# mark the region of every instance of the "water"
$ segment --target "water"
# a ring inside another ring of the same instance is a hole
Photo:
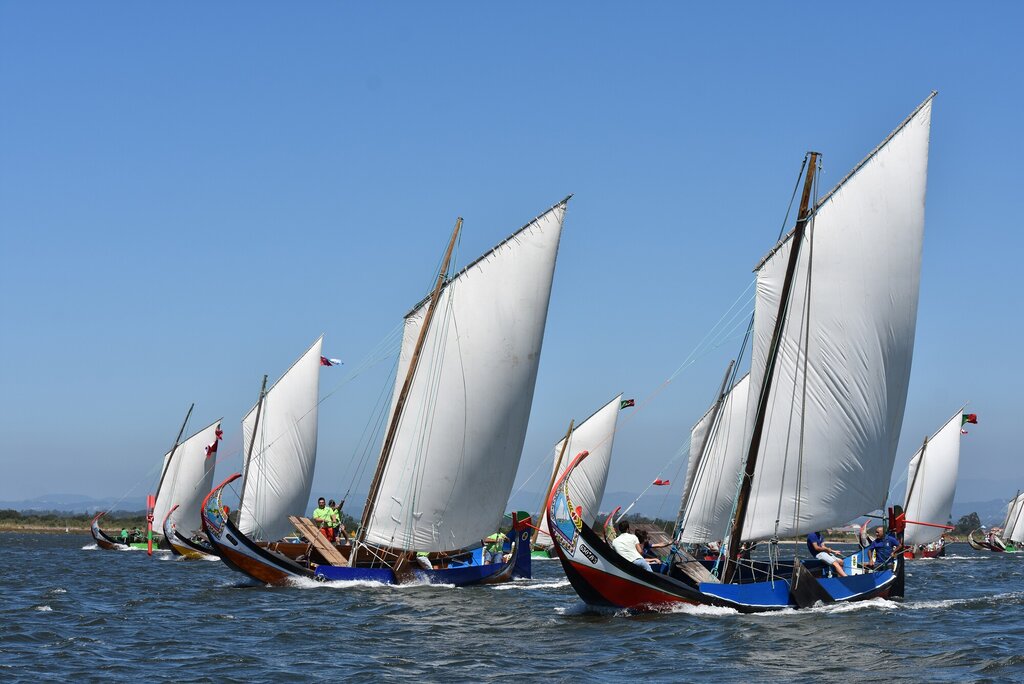
[[[355,676],[420,681],[476,681],[506,676],[528,679],[613,681],[617,680],[751,682],[774,676],[807,681],[1024,681],[1024,557],[976,553],[965,545],[952,545],[945,559],[911,561],[907,578],[907,601],[879,601],[781,614],[744,616],[720,609],[679,609],[654,616],[587,612],[554,561],[537,561],[534,580],[483,588],[351,586],[326,586],[311,581],[291,588],[253,587],[218,562],[176,560],[161,552],[151,558],[139,551],[111,552],[96,550],[88,536],[0,533],[0,681],[169,679],[217,682],[288,680],[306,681]]]

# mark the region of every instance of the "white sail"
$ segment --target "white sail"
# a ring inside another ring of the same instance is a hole
[[[599,512],[599,508],[606,487],[618,417],[620,411],[622,395],[620,394],[572,430],[558,469],[558,475],[564,472],[578,453],[588,451],[589,455],[576,469],[568,483],[569,495],[574,505],[581,508],[583,519],[592,523]],[[552,545],[546,517],[542,514],[536,524],[539,528],[536,543],[540,546]],[[564,438],[555,445],[552,464],[553,473],[566,440]]]
[[[904,506],[906,520],[942,525],[946,524],[951,512],[959,466],[962,411],[958,411],[927,443],[911,460],[908,469],[907,489]],[[944,529],[908,523],[904,535],[904,543],[909,546],[927,544],[938,539],[944,533]]]
[[[717,415],[713,410],[709,411],[693,429],[691,436],[691,463],[688,467],[680,539],[683,543],[703,543],[723,539],[726,535],[736,496],[742,461],[746,454],[747,414],[749,375],[746,375],[728,392]]]
[[[245,474],[239,522],[239,530],[248,537],[259,540],[277,540],[294,529],[287,517],[304,513],[308,503],[314,474],[317,445],[319,382],[322,341],[322,335],[265,394],[256,424],[258,403],[243,419],[243,452],[247,454],[255,432],[255,442]]]
[[[1024,492],[1009,503],[1007,518],[1002,536],[1005,541],[1012,541],[1016,543],[1024,543]]]
[[[566,200],[539,216],[454,277],[442,289],[381,482],[365,536],[368,543],[408,550],[453,550],[463,548],[494,532],[501,521],[521,455],[533,395]],[[403,343],[392,401],[392,415],[428,305],[424,302],[406,317]]]
[[[931,96],[893,134],[818,204],[800,249],[761,440],[752,491],[743,528],[744,540],[792,536],[841,524],[884,504],[905,408],[917,317],[931,106]],[[767,257],[758,271],[749,415],[754,416],[763,385],[766,359],[773,333],[792,243],[790,235]]]
[[[179,505],[171,518],[179,532],[187,537],[201,530],[200,507],[203,499],[212,488],[216,458],[216,450],[207,457],[207,448],[216,442],[216,431],[220,428],[220,419],[214,423],[202,429],[179,444],[173,456],[154,507],[154,525],[160,528],[170,508]],[[165,454],[165,464],[172,453]]]

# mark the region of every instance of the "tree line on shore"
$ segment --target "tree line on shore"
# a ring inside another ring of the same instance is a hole
[[[54,528],[88,528],[94,514],[84,513],[71,513],[59,511],[31,511],[23,512],[11,509],[0,509],[0,527],[10,528],[29,527]],[[146,516],[144,511],[114,511],[107,514],[104,518],[104,525],[111,527],[146,527]]]

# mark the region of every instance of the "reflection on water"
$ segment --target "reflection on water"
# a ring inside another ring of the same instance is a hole
[[[647,615],[585,609],[555,562],[534,563],[535,579],[476,589],[432,586],[334,585],[301,581],[286,589],[252,586],[217,562],[159,562],[143,553],[102,552],[77,535],[1,534],[0,680],[181,677],[178,666],[188,667],[189,677],[223,681],[357,677],[460,681],[500,677],[613,680],[625,676],[656,681],[745,682],[771,676],[822,681],[1024,681],[1024,555],[978,554],[965,545],[953,545],[947,558],[910,562],[905,602],[884,601],[746,616],[727,609],[678,607]],[[337,635],[325,643],[324,633]]]

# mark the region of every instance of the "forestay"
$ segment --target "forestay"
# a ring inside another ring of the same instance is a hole
[[[168,512],[176,503],[179,507],[173,515],[172,520],[180,533],[187,537],[201,530],[200,507],[202,501],[212,488],[216,459],[216,449],[207,456],[208,447],[215,444],[221,421],[219,420],[202,429],[178,445],[169,464],[154,507],[154,522],[158,527],[162,524]],[[163,459],[166,465],[173,452],[168,452]]]
[[[256,427],[257,403],[243,419],[243,454],[247,452],[255,434],[251,458],[245,470],[239,524],[240,531],[248,537],[258,540],[276,540],[294,530],[287,516],[304,512],[308,504],[314,474],[317,445],[319,377],[322,342],[322,335],[265,394]]]
[[[558,468],[557,475],[549,481],[555,481],[568,467],[576,455],[583,451],[588,451],[589,455],[573,472],[572,478],[567,483],[571,502],[581,508],[582,518],[590,524],[595,520],[606,487],[622,395],[620,394],[571,431],[567,446],[564,438],[555,445],[552,465],[553,471]],[[539,530],[536,542],[539,546],[549,546],[552,542],[547,524],[547,516],[542,514],[538,523]],[[558,460],[561,454],[562,458],[559,465]]]
[[[454,550],[466,547],[493,533],[501,521],[522,451],[538,367],[557,252],[567,199],[538,217],[451,279],[442,289],[425,341],[366,531],[366,540],[372,544],[407,550]],[[427,308],[426,301],[407,315],[391,410],[392,416]]]
[[[704,543],[723,539],[726,535],[737,491],[742,461],[746,451],[746,428],[749,375],[745,375],[727,394],[719,411],[709,410],[694,427],[691,433],[690,450],[682,508],[683,512],[679,541],[686,543]]]
[[[931,96],[893,134],[817,205],[799,252],[792,293],[779,350],[751,496],[743,528],[744,540],[794,536],[840,524],[884,504],[903,418],[916,327],[931,109]],[[787,236],[765,260],[758,271],[747,433],[749,442],[792,243]]]
[[[907,489],[904,508],[907,520],[942,525],[946,524],[951,512],[958,471],[962,417],[962,411],[958,411],[911,459],[908,470]],[[911,524],[907,525],[904,535],[904,543],[909,546],[927,544],[938,539],[945,531],[940,528]]]

